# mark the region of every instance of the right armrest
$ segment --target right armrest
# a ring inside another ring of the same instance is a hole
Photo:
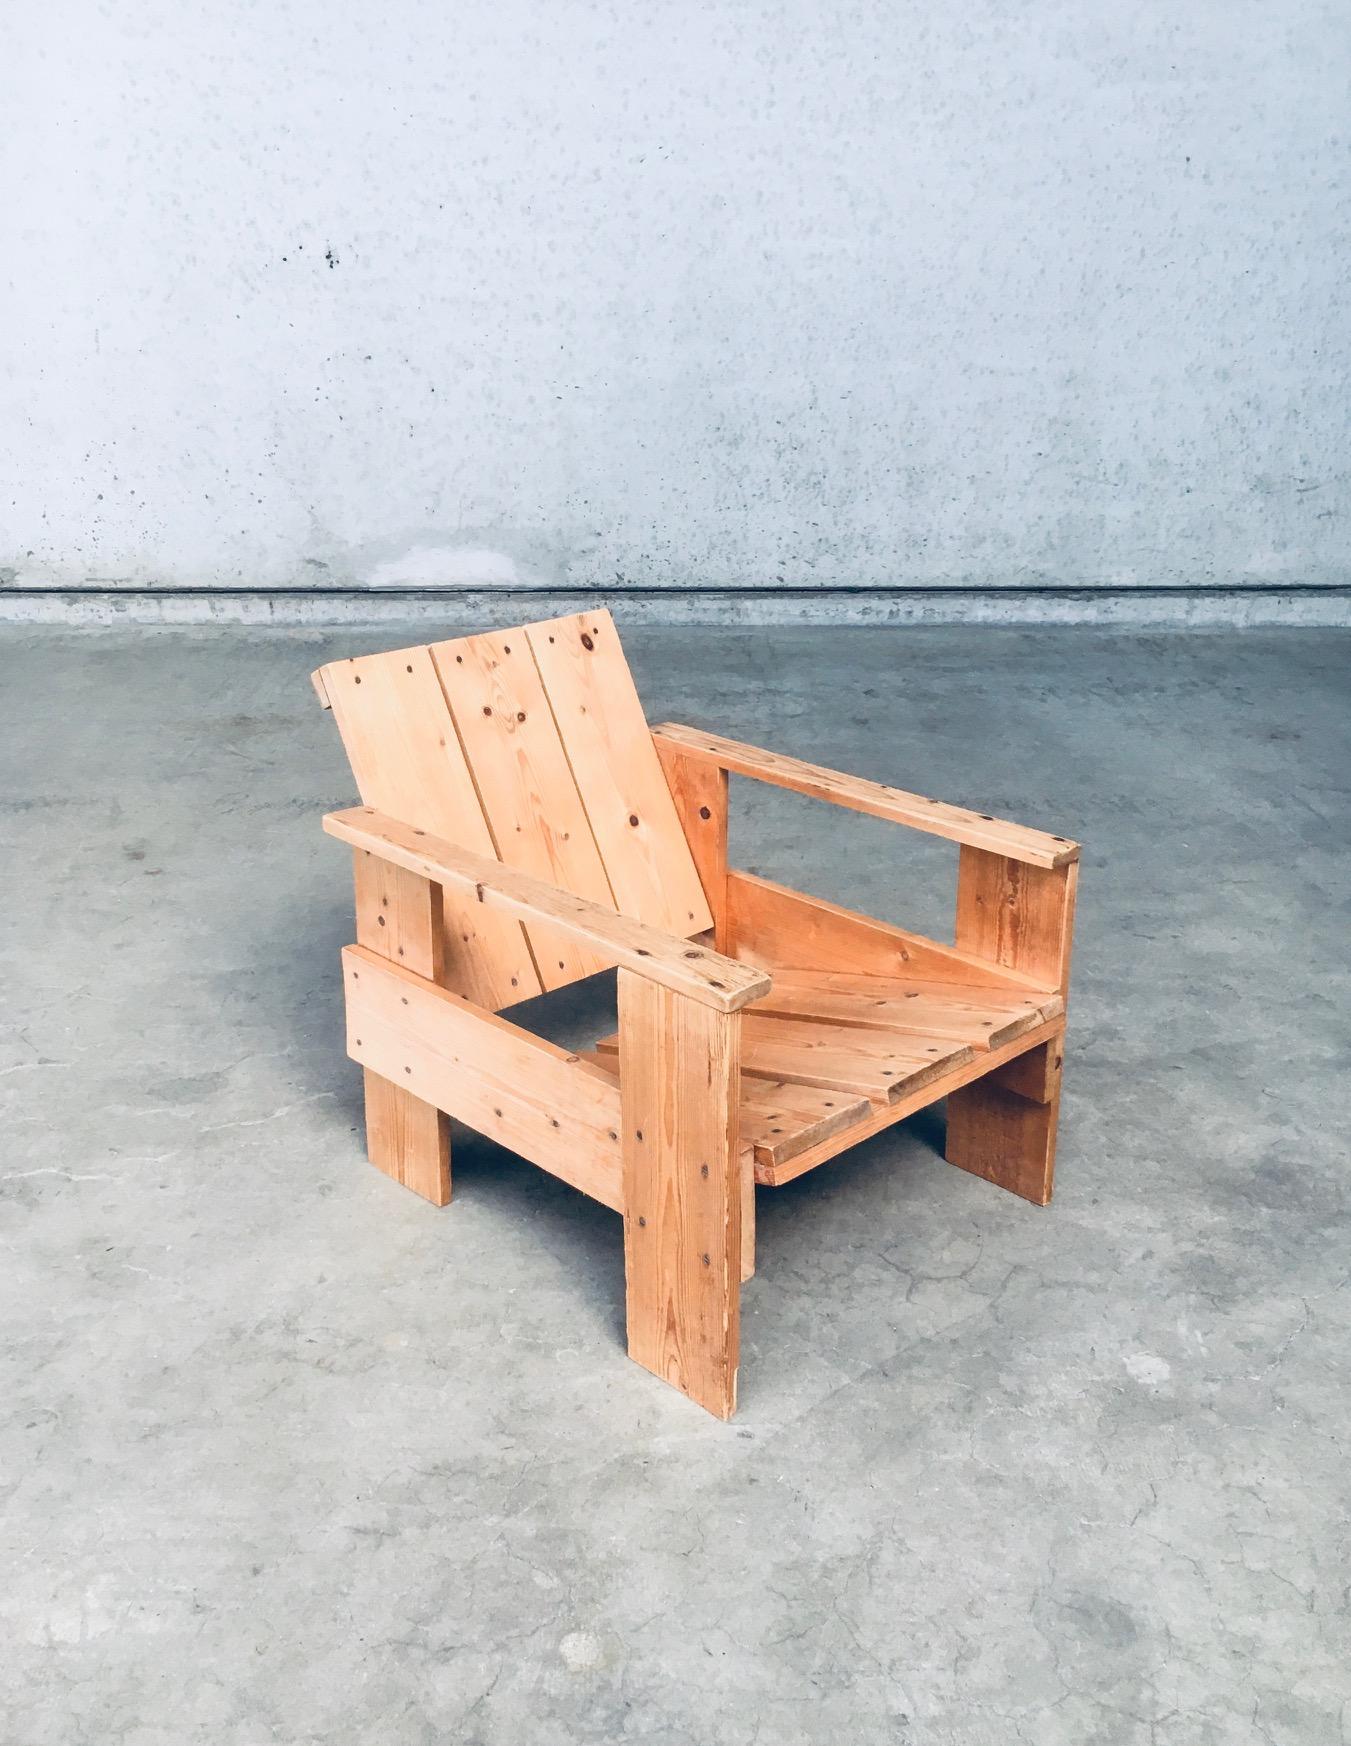
[[[727,771],[778,786],[1037,867],[1058,869],[1079,859],[1080,846],[1073,841],[862,778],[855,777],[678,724],[663,724],[651,730],[658,746]]]
[[[769,992],[772,980],[764,971],[725,957],[702,946],[631,919],[484,856],[478,855],[363,806],[324,816],[323,825],[327,834],[441,885],[474,892],[479,902],[528,922],[545,922],[591,947],[628,970],[721,1012],[733,1012]]]

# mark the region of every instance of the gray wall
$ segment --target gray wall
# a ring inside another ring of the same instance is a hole
[[[223,584],[567,583],[577,585],[1325,584],[1347,583],[1347,135],[1351,26],[1345,0],[1134,0],[1106,6],[1023,0],[995,4],[544,0],[239,0],[56,4],[10,8],[4,140],[8,237],[0,417],[0,563],[12,583]]]

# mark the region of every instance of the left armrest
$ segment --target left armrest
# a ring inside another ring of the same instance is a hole
[[[472,852],[364,806],[325,815],[322,828],[331,836],[444,887],[473,892],[478,902],[527,922],[544,922],[596,950],[621,967],[722,1013],[732,1013],[769,992],[772,980],[764,971],[721,955],[686,938],[677,937],[530,876],[503,863]]]
[[[1080,847],[1071,840],[1004,821],[866,779],[857,778],[677,724],[662,724],[652,730],[655,741],[682,755],[743,776],[750,777],[1041,868],[1057,869],[1079,860]]]

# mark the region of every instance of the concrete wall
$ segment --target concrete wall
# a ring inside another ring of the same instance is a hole
[[[1112,5],[785,0],[384,0],[51,1],[10,10],[4,137],[7,232],[0,415],[0,573],[12,584],[298,584],[775,585],[1347,583],[1349,14],[1343,0],[1140,0]]]

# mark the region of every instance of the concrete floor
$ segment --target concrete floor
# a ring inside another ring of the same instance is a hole
[[[723,1427],[624,1359],[620,1222],[610,1213],[481,1141],[456,1139],[454,1205],[436,1213],[364,1165],[356,1070],[343,1058],[336,951],[351,935],[346,857],[317,821],[353,793],[336,733],[305,677],[321,659],[448,631],[372,632],[8,633],[3,642],[6,1000],[0,1480],[0,1677],[6,1746],[524,1746],[641,1741],[667,1746],[1085,1746],[1328,1746],[1351,1726],[1347,1638],[1347,790],[1351,751],[1347,635],[1287,631],[1151,638],[1080,630],[642,630],[628,640],[651,717],[676,716],[1081,837],[1087,843],[1057,1200],[1043,1213],[943,1164],[935,1112],[760,1201],[760,1273],[745,1291],[741,1415]],[[951,847],[738,782],[736,854],[742,863],[933,931],[948,919]]]

